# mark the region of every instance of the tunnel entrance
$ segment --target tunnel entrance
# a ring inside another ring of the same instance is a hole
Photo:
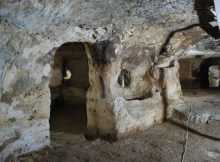
[[[206,123],[210,120],[217,120],[220,113],[220,103],[219,99],[220,95],[219,80],[219,73],[220,57],[213,58],[209,58],[197,57],[195,58],[183,59],[179,60],[180,66],[180,71],[179,69],[180,77],[180,81],[182,89],[184,101],[187,110],[192,112],[192,117],[195,122],[202,123]]]
[[[89,86],[88,65],[86,53],[83,43],[66,43],[59,47],[55,55],[52,70],[51,78],[49,86],[51,93],[51,102],[50,125],[50,131],[61,132],[76,134],[81,134],[85,133],[86,129],[87,120],[86,105],[86,93]]]
[[[218,58],[193,58],[181,59],[179,60],[180,68],[179,72],[180,74],[180,81],[182,89],[183,90],[196,89],[211,90],[219,90],[220,67],[220,58],[216,57]]]
[[[219,85],[220,77],[220,57],[210,58],[194,57],[196,58],[179,59],[180,68],[179,72],[180,76],[180,82],[183,94],[183,96],[192,96],[190,97],[200,96],[213,95],[213,97],[220,94],[220,89]]]

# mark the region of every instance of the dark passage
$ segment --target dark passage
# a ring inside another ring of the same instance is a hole
[[[84,104],[80,104],[76,105],[72,104],[67,104],[64,102],[60,102],[62,103],[57,103],[52,107],[50,121],[50,131],[63,132],[75,134],[84,134],[86,130],[86,121],[87,123],[86,116],[86,105]]]
[[[182,89],[214,89],[219,90],[220,72],[220,59],[219,57],[211,58],[201,58],[200,57],[196,58],[184,59],[179,60],[180,66],[180,71],[179,69],[180,77],[180,81]]]
[[[55,55],[52,74],[50,82],[51,98],[50,130],[52,131],[69,133],[78,134],[84,134],[86,130],[87,119],[86,110],[86,93],[89,86],[88,71],[88,64],[85,49],[83,43],[65,43],[58,49]]]

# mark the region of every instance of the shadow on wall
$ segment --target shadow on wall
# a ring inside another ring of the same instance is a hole
[[[213,27],[210,23],[210,22],[215,21],[215,17],[211,10],[214,9],[214,1],[212,0],[195,0],[195,9],[197,13],[199,19],[200,27],[204,30],[210,35],[214,38],[216,39],[220,38],[220,34],[218,26]]]

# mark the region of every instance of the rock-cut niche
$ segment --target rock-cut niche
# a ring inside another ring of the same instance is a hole
[[[51,79],[49,85],[51,93],[51,102],[50,125],[50,131],[81,134],[85,133],[86,129],[87,120],[86,111],[86,94],[89,86],[88,65],[86,52],[83,43],[66,43],[59,47],[55,55],[53,64],[52,69]]]

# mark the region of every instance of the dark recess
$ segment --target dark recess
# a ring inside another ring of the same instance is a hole
[[[210,9],[213,7],[214,7],[214,1],[212,0],[195,0],[195,9],[197,13],[199,20],[200,24],[199,24],[202,29],[206,31],[209,35],[216,39],[220,38],[220,34],[218,26],[214,27],[213,27],[208,23],[215,20],[214,17],[214,16]]]

